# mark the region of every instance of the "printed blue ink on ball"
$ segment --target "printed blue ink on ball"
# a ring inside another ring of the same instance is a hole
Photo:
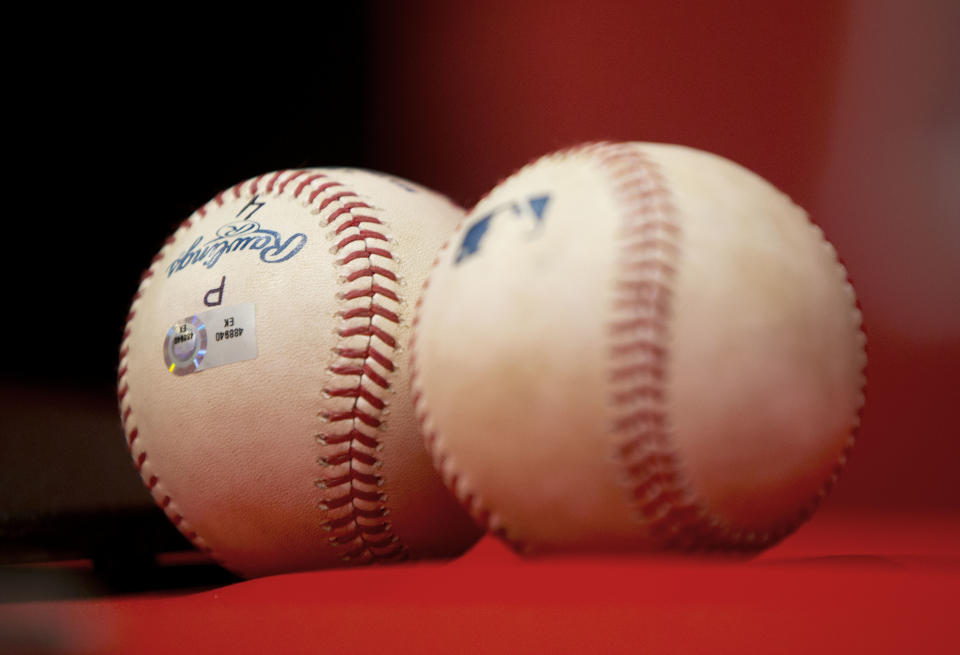
[[[544,195],[529,198],[528,203],[536,218],[538,225],[543,219],[546,207],[550,200],[550,195]]]
[[[480,243],[488,228],[494,214],[489,214],[482,218],[468,229],[462,241],[454,263],[460,263],[463,259],[475,253],[480,248]]]
[[[302,233],[296,233],[284,240],[278,232],[261,228],[260,224],[251,220],[243,220],[223,225],[217,231],[217,236],[204,244],[203,237],[198,237],[183,254],[173,260],[167,270],[168,278],[188,266],[200,263],[208,269],[212,269],[224,255],[245,250],[259,251],[259,258],[266,263],[280,263],[288,260],[297,254],[307,242],[307,236]]]
[[[545,194],[529,197],[524,205],[517,202],[506,203],[496,208],[469,227],[464,235],[454,261],[455,265],[477,253],[481,247],[482,241],[487,234],[492,220],[495,216],[505,211],[510,210],[516,219],[532,213],[534,221],[534,232],[541,226],[551,197]],[[530,212],[524,211],[524,207],[528,207]]]

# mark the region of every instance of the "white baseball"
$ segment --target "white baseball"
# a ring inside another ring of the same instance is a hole
[[[134,462],[157,503],[188,539],[233,571],[250,576],[355,563],[458,555],[477,539],[480,531],[444,488],[425,451],[411,405],[406,347],[414,302],[436,252],[464,213],[444,198],[415,184],[372,172],[347,169],[309,169],[268,173],[222,192],[184,222],[155,257],[134,298],[121,347],[118,390],[122,420]]]
[[[528,551],[637,550],[666,548],[755,550],[776,542],[808,517],[833,483],[853,443],[863,401],[865,340],[853,290],[833,248],[802,210],[760,177],[725,159],[686,147],[634,143],[587,145],[541,158],[498,185],[470,214],[441,253],[420,301],[412,342],[415,398],[429,448],[445,481],[478,522]]]

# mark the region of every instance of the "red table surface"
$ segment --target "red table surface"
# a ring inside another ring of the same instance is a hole
[[[44,635],[49,653],[233,653],[452,652],[638,653],[707,652],[715,653],[906,652],[956,652],[960,579],[960,514],[858,516],[823,513],[778,546],[753,559],[736,561],[682,557],[575,557],[528,559],[520,557],[489,536],[458,560],[271,576],[198,592],[163,593],[0,606],[0,625]]]

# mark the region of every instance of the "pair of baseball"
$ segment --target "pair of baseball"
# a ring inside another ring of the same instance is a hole
[[[543,157],[499,184],[468,214],[432,191],[388,175],[339,167],[268,173],[224,191],[187,219],[155,257],[134,298],[121,347],[118,387],[121,415],[134,463],[158,504],[189,539],[234,572],[248,576],[357,563],[458,555],[488,529],[529,552],[628,551],[674,548],[755,550],[773,544],[805,520],[832,485],[852,445],[864,394],[864,339],[854,294],[836,254],[802,211],[761,178],[720,157],[678,146],[597,143]]]

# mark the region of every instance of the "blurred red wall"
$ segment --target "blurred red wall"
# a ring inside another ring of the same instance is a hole
[[[907,2],[857,0],[792,3],[749,0],[734,2],[587,2],[580,0],[513,2],[422,2],[382,3],[371,9],[370,136],[372,164],[431,186],[469,206],[498,181],[533,157],[588,139],[637,140],[681,143],[727,156],[764,176],[809,210],[846,261],[864,308],[869,341],[868,401],[860,443],[828,506],[883,509],[960,507],[960,489],[955,472],[960,443],[951,415],[959,400],[956,371],[960,368],[960,267],[954,254],[960,245],[960,211],[955,188],[960,178],[960,51],[953,35],[960,24],[960,3],[948,1]]]

